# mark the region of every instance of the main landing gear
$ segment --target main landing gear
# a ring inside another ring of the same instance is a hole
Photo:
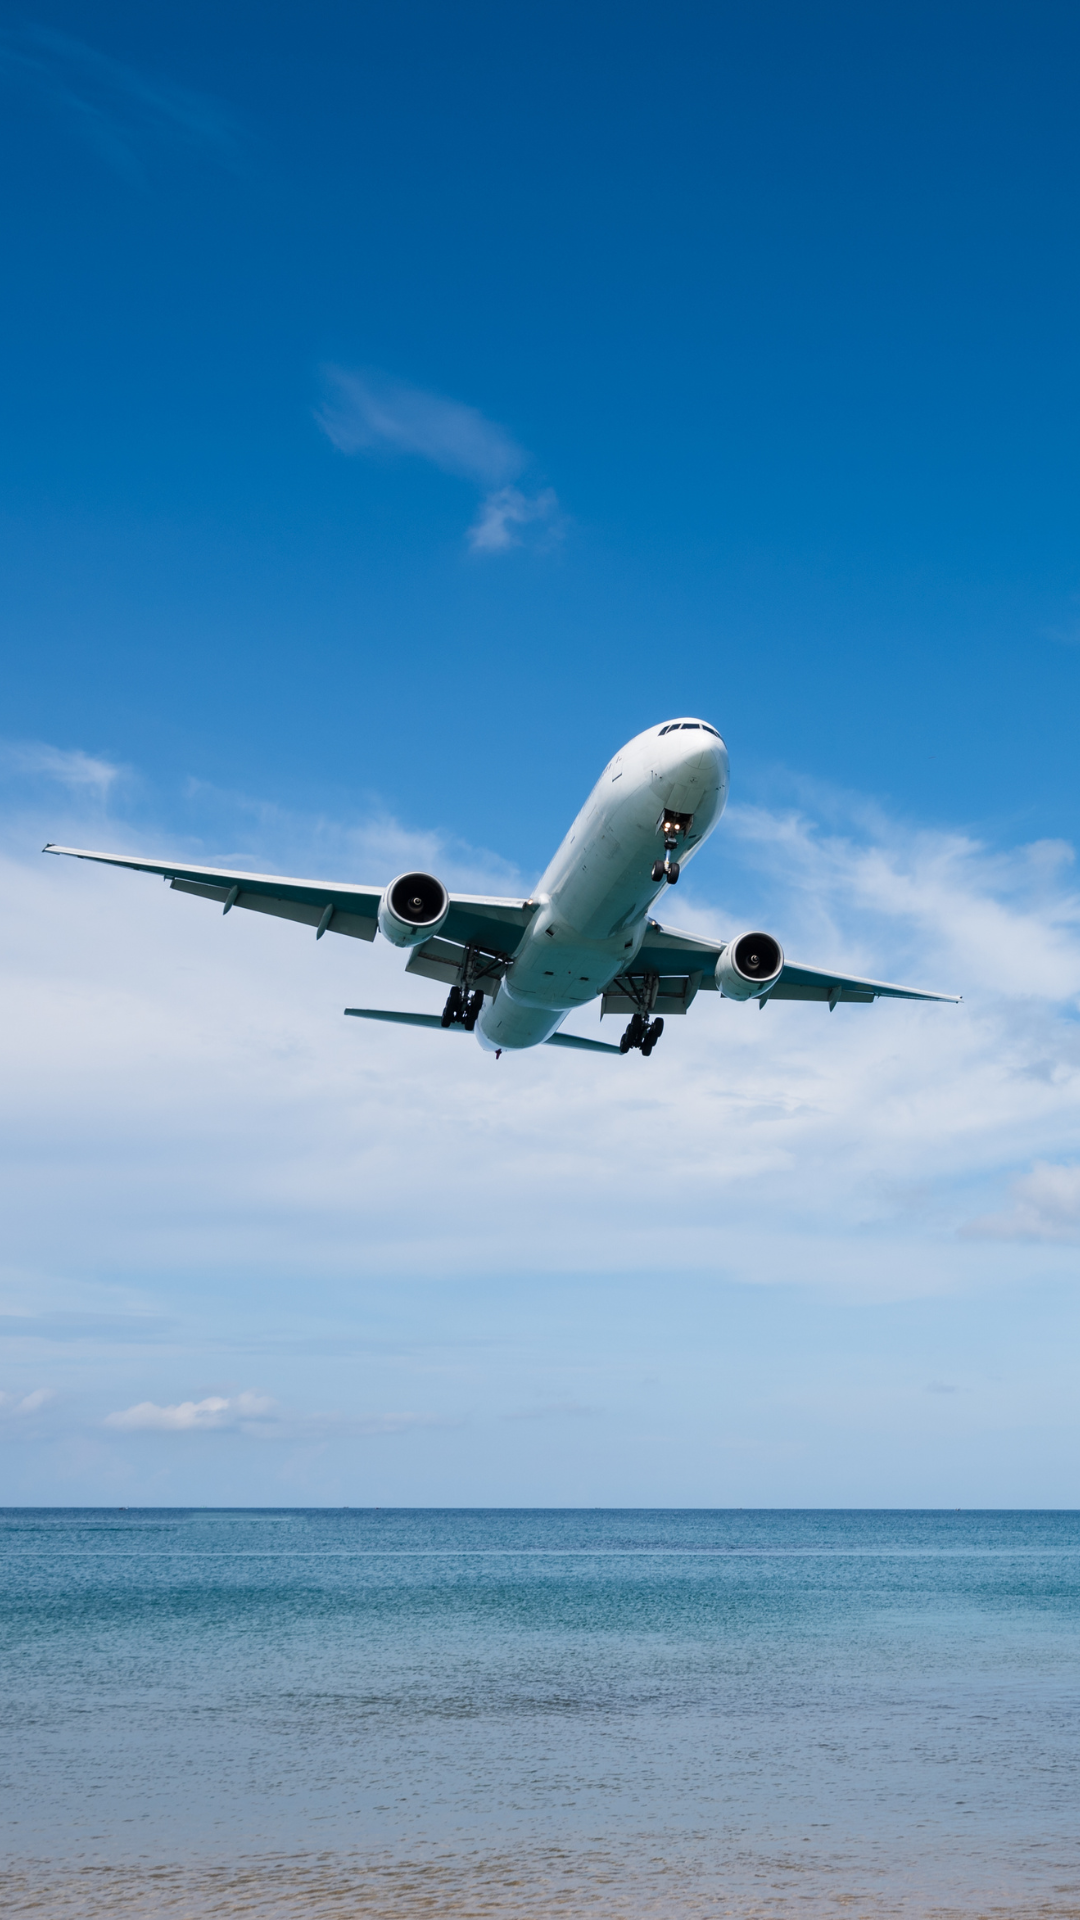
[[[443,1029],[459,1023],[468,1032],[472,1032],[483,1006],[484,995],[481,990],[469,991],[456,985],[451,989],[441,1017]]]
[[[645,1057],[649,1056],[663,1032],[664,1022],[663,1017],[649,1018],[646,1014],[639,1012],[633,1015],[619,1043],[620,1051],[624,1054],[634,1049],[640,1050]]]

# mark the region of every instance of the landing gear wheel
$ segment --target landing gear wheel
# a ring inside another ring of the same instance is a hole
[[[641,1046],[646,1035],[647,1029],[647,1023],[645,1017],[640,1013],[634,1013],[620,1041],[620,1051],[625,1052]]]
[[[669,863],[666,870],[667,879],[669,884],[675,884],[678,880],[680,872],[680,866],[677,861]]]
[[[462,1017],[462,1023],[466,1031],[470,1032],[474,1030],[479,1015],[483,1008],[483,1001],[484,997],[482,991],[476,990],[468,996],[467,1006]]]
[[[652,1022],[644,1039],[641,1044],[642,1055],[648,1058],[663,1032],[664,1026],[664,1020],[659,1017]]]
[[[651,873],[651,878],[654,883],[658,883],[666,878],[666,870],[664,861],[658,859],[653,865]]]
[[[449,1028],[463,1013],[461,990],[455,985],[450,991],[441,1018],[442,1028]]]

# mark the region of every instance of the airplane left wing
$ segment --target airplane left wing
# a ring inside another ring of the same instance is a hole
[[[292,920],[315,929],[317,939],[328,931],[373,942],[384,888],[212,868],[60,846],[50,843],[43,851],[118,866],[163,877],[173,889],[215,901],[228,913],[234,906]],[[452,894],[449,914],[439,933],[457,950],[469,944],[491,953],[497,965],[512,956],[535,905],[523,900]]]
[[[656,1011],[685,1012],[698,990],[717,990],[715,969],[727,943],[663,927],[652,920],[633,964],[633,974],[656,972],[661,978]],[[786,960],[776,982],[758,1001],[762,1006],[771,1000],[807,1000],[828,1004],[831,1009],[839,1003],[869,1004],[880,997],[958,1003],[961,997],[857,977],[838,970],[805,967]],[[621,1000],[616,1004],[618,980],[605,996],[604,1011],[622,1011]]]

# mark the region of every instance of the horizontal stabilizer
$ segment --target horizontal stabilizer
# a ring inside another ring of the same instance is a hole
[[[348,1016],[360,1017],[379,1021],[416,1026],[426,1028],[442,1028],[442,1021],[439,1015],[413,1013],[409,1012],[355,1008],[345,1008],[344,1013]],[[444,1031],[466,1031],[462,1026],[451,1026]]]
[[[545,1044],[557,1046],[605,1053],[622,1054],[619,1046],[569,1034],[559,1032],[549,1037]]]
[[[466,1032],[465,1028],[456,1023],[451,1027],[443,1029],[441,1017],[437,1015],[374,1009],[348,1008],[343,1011],[349,1016],[454,1032]],[[568,1048],[606,1053],[620,1054],[621,1050],[618,1046],[568,1034],[556,1033],[545,1043]]]

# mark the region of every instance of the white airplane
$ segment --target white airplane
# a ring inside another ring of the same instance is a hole
[[[791,964],[773,935],[753,930],[724,943],[663,927],[651,915],[652,906],[714,830],[726,803],[729,781],[728,751],[717,729],[699,719],[676,719],[641,732],[611,759],[530,899],[511,899],[449,893],[438,878],[422,872],[404,873],[382,888],[227,871],[49,845],[43,850],[162,875],[177,890],[239,907],[290,919],[315,928],[317,940],[330,931],[373,942],[377,932],[410,955],[405,971],[443,982],[451,989],[441,1015],[347,1007],[353,1017],[475,1033],[482,1047],[498,1055],[544,1043],[596,1052],[651,1054],[670,1014],[686,1015],[699,991],[713,991],[738,1002],[795,999],[827,1003],[870,1003],[878,997],[957,1002],[958,998]],[[618,1046],[558,1031],[569,1013],[599,998],[602,1013],[631,1016]]]

